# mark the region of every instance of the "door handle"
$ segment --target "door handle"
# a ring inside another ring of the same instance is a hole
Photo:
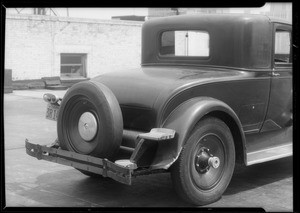
[[[272,76],[275,77],[281,76],[280,75],[280,73],[272,72]]]

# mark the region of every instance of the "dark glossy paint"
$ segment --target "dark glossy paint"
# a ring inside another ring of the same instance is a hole
[[[237,137],[241,139],[239,141],[242,152],[245,152],[245,146],[244,131],[258,131],[263,123],[268,103],[270,84],[271,81],[270,72],[264,71],[257,72],[215,68],[183,67],[159,67],[145,67],[129,70],[125,72],[106,74],[93,79],[102,83],[112,90],[120,104],[123,115],[124,124],[124,128],[133,130],[148,131],[152,128],[159,127],[175,128],[177,132],[178,136],[175,140],[172,145],[160,145],[157,152],[157,156],[154,160],[153,168],[159,168],[164,165],[167,166],[171,164],[180,152],[180,149],[188,134],[196,123],[206,114],[213,110],[222,111],[228,114],[235,121]],[[170,119],[175,120],[169,115],[172,114],[179,119],[180,117],[176,115],[175,110],[180,110],[179,106],[186,102],[184,109],[185,113],[184,120],[180,119],[177,123],[182,128],[174,127]],[[216,100],[214,101],[203,101],[193,107],[189,101],[190,99],[204,97]],[[200,112],[195,114],[195,110]]]
[[[287,70],[280,69],[282,71],[275,71],[280,75],[272,77],[271,83],[270,96],[268,110],[266,115],[265,122],[261,130],[262,132],[269,131],[277,130],[283,128],[288,127],[292,125],[292,118],[293,114],[292,103],[293,99],[292,82],[292,73],[291,69]]]
[[[204,116],[209,113],[216,113],[224,118],[231,128],[235,142],[244,161],[246,163],[246,136],[250,134],[260,137],[260,132],[266,132],[291,126],[292,108],[292,74],[291,67],[283,68],[274,67],[273,58],[274,32],[276,24],[266,16],[254,15],[202,15],[200,16],[184,16],[152,20],[145,23],[142,30],[142,67],[135,69],[105,74],[93,79],[104,84],[112,90],[120,104],[124,122],[124,128],[131,130],[148,131],[156,127],[164,127],[176,129],[177,136],[169,143],[159,145],[152,167],[157,168],[167,168],[175,161],[179,154],[182,146],[195,124]],[[160,42],[160,35],[164,30],[206,30],[210,36],[210,55],[208,59],[196,57],[164,57],[159,54]]]
[[[151,64],[183,64],[210,65],[231,67],[251,69],[271,69],[272,41],[270,37],[272,30],[272,23],[268,17],[259,15],[221,14],[215,15],[189,15],[173,17],[166,17],[158,19],[153,19],[144,23],[142,30],[142,65]],[[208,32],[209,36],[209,47],[210,55],[208,58],[194,57],[170,57],[159,55],[160,43],[160,36],[163,31],[175,30],[196,30]]]
[[[270,93],[270,97],[268,109],[264,124],[260,132],[265,132],[270,131],[277,130],[291,126],[292,124],[293,111],[292,106],[293,99],[292,80],[293,73],[292,72],[292,64],[290,63],[281,65],[273,64]],[[277,29],[286,30],[292,34],[292,26],[287,24],[279,23],[274,23],[273,34],[274,36]],[[275,45],[275,40],[273,35],[273,42]]]
[[[177,158],[182,148],[183,144],[187,139],[197,123],[202,118],[207,114],[214,113],[214,116],[225,116],[222,118],[226,118],[226,122],[231,125],[229,125],[236,142],[236,147],[241,153],[246,149],[245,145],[245,141],[244,134],[240,134],[243,132],[242,127],[237,115],[235,113],[228,105],[223,102],[210,97],[197,97],[188,100],[181,104],[167,117],[165,123],[164,121],[163,127],[172,129],[176,131],[176,135],[173,141],[167,141],[163,143],[160,143],[156,153],[156,156],[153,161],[151,168],[168,168]],[[241,162],[245,162],[244,156],[240,155],[238,161]]]
[[[231,107],[238,116],[245,131],[259,129],[263,121],[267,106],[270,86],[270,78],[268,72],[250,72],[228,69],[184,67],[141,67],[143,68],[130,70],[129,71],[103,75],[93,79],[102,83],[109,87],[115,95],[120,103],[124,118],[125,128],[148,131],[152,128],[161,126],[167,117],[177,106],[191,98],[205,96],[214,98],[222,101]]]

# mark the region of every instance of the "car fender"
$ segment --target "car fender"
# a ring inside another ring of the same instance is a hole
[[[161,126],[164,128],[172,129],[176,131],[175,137],[171,140],[164,141],[159,143],[156,154],[151,166],[152,169],[167,169],[176,161],[179,156],[183,146],[185,142],[188,138],[191,132],[200,119],[207,115],[211,113],[218,112],[224,113],[231,118],[234,122],[238,130],[239,137],[241,140],[234,143],[241,143],[240,145],[242,150],[243,160],[245,163],[245,136],[243,132],[241,123],[238,118],[235,112],[225,103],[219,100],[209,97],[198,97],[189,100],[183,103],[173,110],[166,119]]]

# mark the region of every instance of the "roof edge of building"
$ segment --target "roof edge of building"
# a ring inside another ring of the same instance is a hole
[[[19,14],[6,14],[6,19],[11,19],[26,20],[43,21],[62,22],[67,22],[86,23],[102,24],[115,25],[125,25],[136,26],[140,26],[142,25],[141,21],[118,20],[114,19],[107,20],[103,19],[90,19],[86,18],[68,17],[55,16],[43,15],[39,15]]]

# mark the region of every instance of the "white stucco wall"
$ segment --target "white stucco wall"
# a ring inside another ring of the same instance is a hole
[[[91,78],[103,73],[123,69],[128,69],[140,66],[141,52],[141,29],[142,23],[134,21],[108,20],[85,19],[34,15],[20,14],[8,14],[6,18],[5,47],[5,69],[12,69],[12,76],[13,80],[39,79],[43,77],[60,76],[60,53],[80,53],[87,54],[87,77]]]

